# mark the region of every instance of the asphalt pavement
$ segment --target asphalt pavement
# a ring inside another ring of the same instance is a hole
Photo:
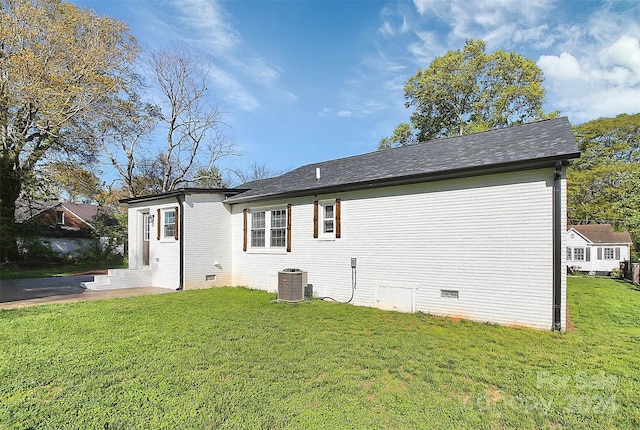
[[[9,280],[0,280],[0,309],[16,308],[40,304],[115,298],[142,295],[175,292],[174,290],[153,287],[133,288],[99,291],[86,290],[80,283],[94,280],[92,275],[77,276],[56,277]]]

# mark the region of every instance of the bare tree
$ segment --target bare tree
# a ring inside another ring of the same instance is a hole
[[[256,180],[265,179],[281,175],[286,172],[286,170],[280,171],[273,170],[268,167],[265,163],[259,163],[255,161],[249,165],[247,169],[243,170],[237,170],[233,172],[243,184],[244,183]]]
[[[140,169],[145,160],[149,158],[149,150],[150,136],[156,126],[158,118],[158,108],[151,104],[143,102],[137,92],[130,91],[124,96],[108,101],[115,106],[110,110],[114,115],[102,118],[93,126],[93,137],[98,146],[107,157],[112,165],[116,170],[127,194],[131,198],[147,191],[139,186]]]
[[[219,127],[223,124],[221,120],[221,113],[210,99],[206,84],[208,70],[202,68],[204,62],[194,56],[173,51],[153,52],[149,58],[153,79],[160,92],[161,100],[157,103],[160,107],[159,119],[166,132],[166,147],[158,156],[163,167],[162,192],[170,191],[182,184],[190,182],[192,172],[206,164],[210,170],[220,158],[233,154],[234,145],[229,140],[222,138]],[[209,158],[206,163],[200,163],[200,153],[204,148]]]

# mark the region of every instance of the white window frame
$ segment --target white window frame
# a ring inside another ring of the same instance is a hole
[[[581,247],[577,247],[573,248],[573,261],[585,261],[586,251],[585,253],[585,248]]]
[[[319,224],[318,228],[319,232],[319,239],[336,239],[336,200],[334,199],[332,200],[326,200],[318,202],[319,208],[319,212],[318,216],[319,220]],[[326,226],[331,225],[332,229],[330,231]],[[331,208],[331,214],[328,213],[329,208]]]
[[[64,211],[56,211],[56,224],[60,225],[64,225],[65,223],[65,216]]]
[[[254,211],[250,212],[251,223],[250,232],[250,237],[249,246],[252,248],[266,248],[266,211],[261,210],[259,211]],[[255,244],[257,241],[262,242],[262,245]]]
[[[603,260],[614,260],[615,258],[615,248],[613,247],[603,247]],[[608,255],[609,253],[610,250],[610,255]]]
[[[161,238],[166,241],[171,240],[175,241],[175,232],[177,227],[176,224],[176,213],[177,211],[175,207],[170,208],[166,208],[161,210],[162,220],[162,226],[161,231],[162,235]],[[167,224],[167,213],[173,213],[173,224]],[[167,235],[167,228],[169,225],[173,226],[171,230],[169,235]]]
[[[150,241],[151,237],[151,226],[153,222],[153,220],[152,215],[151,215],[147,213],[143,214],[143,240],[146,241]]]
[[[270,248],[282,248],[286,249],[287,239],[287,210],[286,207],[281,209],[274,209],[269,212],[270,224],[269,230]]]
[[[287,236],[288,214],[286,205],[277,205],[279,206],[260,207],[249,210],[249,236],[247,242],[247,252],[254,253],[278,253],[286,254],[287,250]],[[264,238],[264,245],[256,245],[254,239],[254,232],[262,231]],[[256,226],[254,222],[254,215],[264,214],[263,221]]]

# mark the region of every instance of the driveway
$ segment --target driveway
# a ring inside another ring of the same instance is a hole
[[[174,290],[153,287],[122,289],[102,291],[95,291],[84,289],[80,283],[94,280],[92,275],[85,275],[81,276],[55,277],[42,278],[9,280],[0,280],[0,309],[8,309],[46,303],[61,302],[67,302],[124,297],[152,294],[175,292]]]

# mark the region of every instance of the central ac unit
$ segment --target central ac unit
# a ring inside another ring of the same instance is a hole
[[[307,272],[296,269],[286,269],[278,272],[278,301],[295,302],[299,302],[305,300],[305,288],[307,285]]]

